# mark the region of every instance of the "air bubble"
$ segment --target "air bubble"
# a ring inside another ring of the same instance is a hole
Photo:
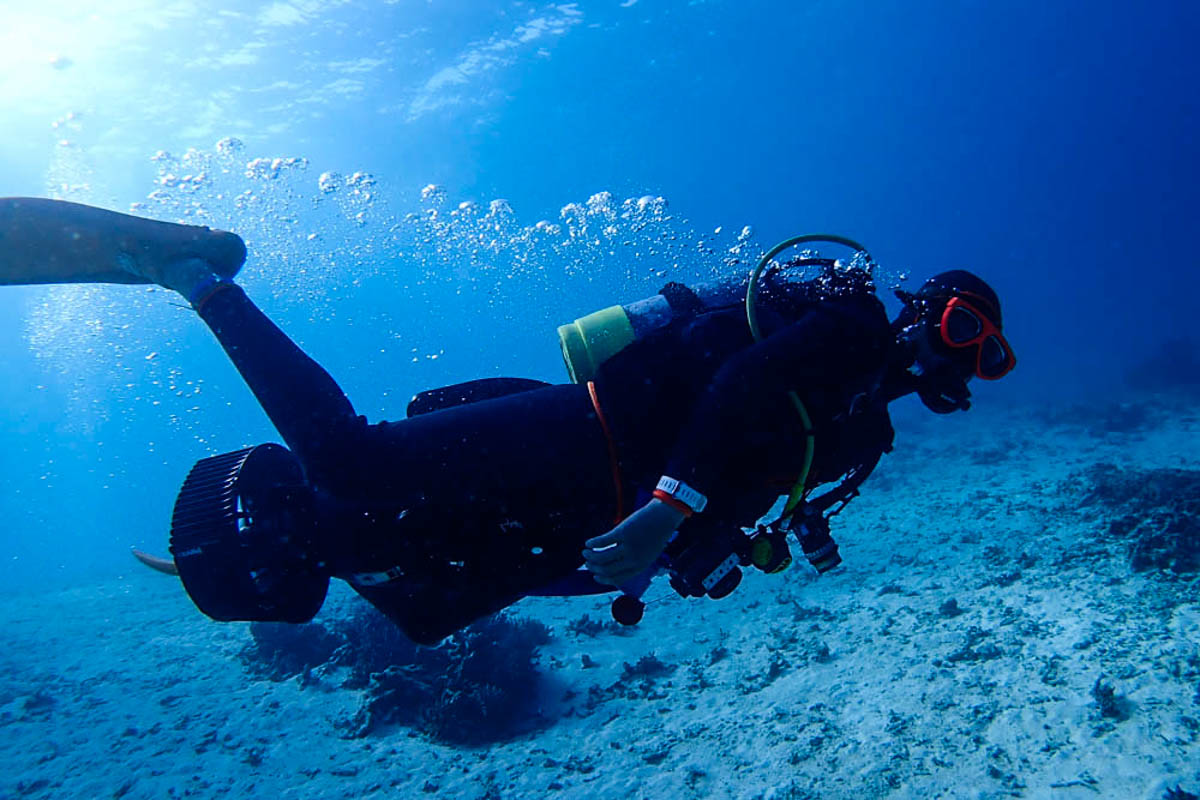
[[[487,216],[495,218],[508,218],[512,217],[514,213],[508,201],[504,199],[495,199],[489,202]]]
[[[614,217],[615,213],[612,207],[612,193],[605,191],[591,195],[587,201],[588,215],[607,217]]]
[[[275,180],[286,170],[305,170],[308,165],[308,160],[300,157],[274,158],[260,158],[252,160],[246,164],[245,177],[254,179]]]
[[[423,202],[439,204],[445,201],[446,195],[444,188],[436,184],[431,183],[425,186],[421,191],[420,197]]]
[[[240,139],[233,137],[226,137],[221,139],[216,143],[215,148],[219,154],[226,156],[231,156],[241,152],[244,148],[244,143]]]
[[[331,194],[337,191],[340,187],[341,177],[337,172],[327,171],[321,174],[318,179],[318,188],[321,193],[326,194]]]

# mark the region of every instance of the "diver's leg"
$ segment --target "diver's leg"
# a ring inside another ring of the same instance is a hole
[[[342,438],[350,428],[362,425],[348,399],[330,375],[301,349],[258,308],[235,283],[221,281],[196,304],[197,313],[213,332],[283,439],[309,468],[329,452],[340,448],[324,446]]]
[[[346,440],[346,431],[353,426],[363,427],[352,406],[332,377],[261,312],[239,287],[226,277],[209,258],[188,257],[123,264],[133,274],[175,291],[187,299],[211,329],[287,445],[297,453],[309,473],[336,469],[336,464],[320,463],[333,461],[339,448],[326,445]]]
[[[0,284],[84,283],[99,282],[124,283],[162,283],[163,273],[176,263],[203,259],[205,270],[230,278],[238,272],[246,257],[245,245],[237,235],[204,227],[163,222],[59,200],[19,197],[4,197],[0,199]]]
[[[319,449],[316,444],[339,433],[338,428],[355,418],[353,408],[329,375],[265,317],[230,280],[245,260],[246,248],[238,235],[197,226],[166,223],[63,201],[35,198],[0,198],[0,284],[98,281],[126,283],[153,282],[178,292],[189,300],[212,329],[285,441],[303,457]]]
[[[245,260],[246,248],[237,235],[204,227],[161,222],[69,202],[39,198],[0,198],[0,284],[82,282],[155,283],[178,292],[190,301],[213,330],[286,442],[300,453],[313,451],[313,443],[335,434],[339,422],[354,419],[353,408],[329,375],[265,317],[230,280]]]

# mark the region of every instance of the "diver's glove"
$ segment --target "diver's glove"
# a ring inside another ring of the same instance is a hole
[[[654,499],[636,511],[607,533],[588,540],[583,555],[587,569],[591,571],[599,582],[619,587],[634,578],[651,566],[663,551],[675,530],[686,517],[680,510],[658,499]]]

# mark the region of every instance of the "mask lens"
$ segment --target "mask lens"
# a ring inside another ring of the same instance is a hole
[[[982,330],[982,323],[974,313],[961,307],[955,307],[950,309],[945,321],[944,333],[948,342],[954,345],[963,345],[969,342],[980,334]]]
[[[1009,362],[1009,354],[1003,343],[998,336],[993,335],[987,337],[980,346],[979,365],[981,376],[986,377],[998,377],[1004,374]]]

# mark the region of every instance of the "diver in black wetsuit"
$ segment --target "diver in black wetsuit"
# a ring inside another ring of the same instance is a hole
[[[326,552],[329,573],[344,578],[418,642],[432,642],[527,595],[603,591],[635,581],[666,551],[674,586],[684,594],[723,596],[736,586],[734,566],[753,557],[751,540],[742,533],[796,483],[810,434],[813,451],[802,491],[850,476],[854,490],[893,443],[887,403],[914,390],[938,413],[968,408],[969,377],[999,378],[1014,366],[1011,351],[999,331],[1000,307],[993,290],[969,272],[951,272],[934,278],[906,303],[893,324],[869,286],[764,305],[764,339],[754,342],[741,306],[686,315],[632,343],[602,363],[586,385],[484,382],[440,390],[434,401],[418,396],[407,420],[370,424],[356,413],[334,381],[261,313],[235,284],[205,274],[164,282],[189,296],[300,461],[308,483],[354,510]],[[838,559],[819,514],[807,514],[815,565],[828,568]],[[783,567],[782,532],[763,530],[757,544],[768,549],[763,569]],[[789,401],[789,390],[802,398],[807,424]],[[577,573],[581,565],[592,571],[594,582]]]
[[[431,643],[526,596],[624,591],[613,614],[630,623],[641,615],[636,597],[658,567],[667,570],[682,595],[724,597],[736,587],[742,565],[775,572],[791,561],[784,538],[794,532],[812,564],[823,572],[840,561],[826,521],[851,497],[893,442],[887,403],[914,392],[936,413],[969,408],[969,378],[1002,378],[1016,363],[1002,332],[999,301],[987,283],[964,271],[941,273],[914,294],[898,293],[905,307],[891,323],[864,269],[827,271],[826,280],[776,288],[754,303],[708,304],[691,289],[671,283],[657,299],[671,311],[666,322],[637,333],[601,329],[588,344],[602,351],[614,336],[627,338],[588,366],[567,361],[579,383],[554,386],[526,380],[492,379],[440,389],[414,397],[405,420],[372,424],[357,414],[334,380],[268,319],[231,280],[232,269],[189,251],[183,259],[161,255],[122,265],[139,277],[183,294],[217,337],[298,461],[293,478],[235,496],[218,490],[245,478],[248,452],[207,459],[194,468],[176,506],[171,552],[190,595],[205,612],[219,619],[308,620],[320,606],[330,576],[343,578],[419,643]],[[781,519],[745,534],[782,494],[789,497]],[[245,568],[221,562],[246,558]]]

